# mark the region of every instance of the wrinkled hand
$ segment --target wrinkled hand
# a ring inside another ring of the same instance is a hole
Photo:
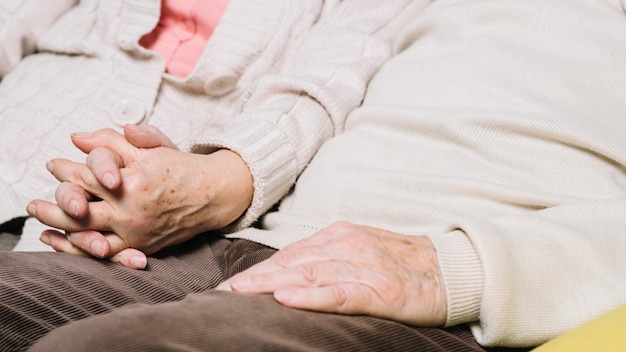
[[[167,246],[182,242],[203,231],[221,228],[236,220],[249,206],[252,195],[252,180],[246,165],[238,155],[228,150],[220,150],[210,155],[198,155],[163,147],[137,148],[118,133],[108,129],[99,131],[91,135],[78,135],[73,137],[74,143],[83,151],[91,150],[87,159],[88,166],[62,159],[52,160],[48,165],[49,170],[62,183],[57,190],[57,205],[37,199],[29,204],[28,211],[43,223],[66,231],[67,235],[48,230],[43,236],[57,250],[68,252],[84,251],[98,257],[107,257],[115,254],[126,248],[135,248],[149,254]],[[132,256],[118,256],[117,260],[126,265]],[[93,196],[99,200],[87,202]]]
[[[57,251],[77,255],[107,258],[111,261],[136,269],[143,269],[146,265],[147,259],[144,253],[133,248],[127,248],[123,239],[113,233],[102,233],[92,230],[62,233],[54,230],[47,230],[42,233],[40,239]],[[116,190],[121,184],[120,169],[123,165],[121,158],[111,150],[107,148],[109,132],[98,131],[94,133],[78,133],[72,134],[72,141],[76,147],[87,154],[87,164],[96,177],[100,184],[111,190]],[[93,197],[79,186],[65,181],[57,189],[56,196],[59,207],[67,214],[79,219],[88,216],[88,203]],[[128,142],[139,148],[146,148],[165,147],[177,149],[176,145],[156,127],[148,125],[125,125],[124,130],[124,136]],[[46,165],[50,169],[54,169],[54,161]],[[125,248],[117,252],[118,248]]]
[[[434,246],[427,237],[402,235],[379,229],[342,222],[330,226],[311,237],[293,244],[279,251],[272,257],[231,278],[220,285],[217,289],[251,293],[273,293],[276,300],[287,307],[332,313],[366,315],[389,319],[417,326],[439,326],[445,323],[447,311],[446,293]]]

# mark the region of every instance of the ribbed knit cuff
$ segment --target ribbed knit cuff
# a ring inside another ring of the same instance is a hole
[[[446,287],[448,307],[448,314],[445,326],[451,326],[479,320],[480,307],[482,299],[483,285],[484,280],[481,262],[473,245],[465,234],[459,230],[450,233],[427,236],[433,241],[438,253],[438,258]]]
[[[249,226],[287,193],[296,180],[296,159],[293,147],[285,136],[274,124],[263,121],[255,121],[254,126],[243,124],[230,128],[219,134],[210,137],[199,142],[191,147],[191,152],[205,154],[209,153],[221,148],[229,149],[239,154],[247,164],[253,177],[254,193],[251,205],[239,219],[228,227],[228,231],[235,231]]]

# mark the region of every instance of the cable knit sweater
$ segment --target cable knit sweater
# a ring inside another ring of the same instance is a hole
[[[282,202],[279,211],[264,216],[263,230],[247,229],[235,235],[279,247],[308,236],[336,220],[346,220],[411,235],[428,235],[436,245],[448,295],[448,326],[469,321],[477,341],[484,345],[534,346],[626,302],[626,14],[619,0],[437,0],[409,26],[396,42],[399,54],[384,65],[370,84],[363,105],[348,116],[345,132],[326,142],[300,178],[293,193]]]
[[[346,115],[362,101],[367,83],[382,63],[390,57],[392,39],[430,0],[393,0],[382,6],[375,0],[329,1],[315,0],[231,0],[195,69],[187,78],[181,79],[163,73],[165,65],[162,58],[138,45],[139,38],[154,29],[160,14],[159,2],[148,0],[84,0],[79,2],[64,0],[0,0],[0,72],[5,74],[0,87],[0,119],[3,137],[0,141],[0,194],[4,195],[0,207],[0,222],[24,215],[27,202],[34,198],[52,199],[57,182],[44,170],[46,161],[57,156],[83,161],[85,157],[70,144],[69,133],[110,127],[119,128],[128,123],[152,124],[162,129],[180,146],[189,146],[196,140],[195,152],[208,153],[218,148],[229,148],[239,153],[247,163],[254,178],[253,204],[233,228],[248,226],[283,196],[322,143],[343,129]],[[39,229],[34,220],[28,222],[18,250],[46,249],[37,242]]]

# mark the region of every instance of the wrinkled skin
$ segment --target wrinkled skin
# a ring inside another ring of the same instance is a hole
[[[269,259],[235,276],[221,284],[217,289],[249,293],[272,293],[276,300],[287,307],[340,314],[360,314],[389,319],[417,326],[439,326],[445,323],[447,312],[446,293],[434,246],[428,237],[421,236],[407,236],[375,228],[342,222],[332,225],[316,234],[282,249]]]
[[[251,202],[253,189],[252,178],[244,161],[234,152],[223,149],[208,155],[193,154],[180,151],[159,131],[152,127],[126,126],[125,131],[126,138],[113,130],[106,129],[90,134],[75,134],[72,138],[75,145],[88,154],[87,165],[60,159],[51,160],[46,167],[61,183],[56,192],[57,205],[41,200],[33,200],[27,208],[28,213],[47,225],[64,230],[66,234],[56,231],[45,231],[41,239],[58,251],[107,258],[131,267],[142,268],[145,264],[145,254],[151,254],[161,249],[187,240],[199,233],[227,226],[243,214]]]

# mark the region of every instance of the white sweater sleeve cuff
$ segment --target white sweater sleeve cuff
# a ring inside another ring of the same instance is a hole
[[[260,121],[255,121],[254,128],[250,125],[242,124],[226,130],[219,134],[207,138],[197,143],[190,148],[191,152],[206,154],[211,153],[218,149],[229,149],[239,154],[246,163],[253,177],[254,194],[251,205],[241,217],[227,228],[228,231],[236,231],[249,226],[284,196],[295,181],[297,165],[294,149],[286,136],[270,122]]]
[[[461,230],[448,233],[428,236],[433,242],[437,250],[440,267],[442,271],[447,293],[448,312],[445,326],[451,326],[478,320],[483,289],[483,272],[481,262],[473,245],[467,236]]]

